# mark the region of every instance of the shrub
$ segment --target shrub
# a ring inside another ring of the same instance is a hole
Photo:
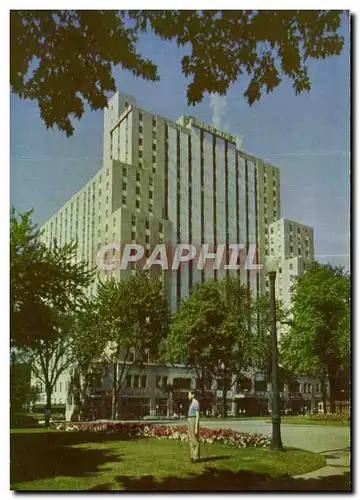
[[[324,414],[320,413],[315,414],[315,413],[307,415],[306,416],[305,418],[307,418],[311,420],[316,420],[337,421],[349,421],[350,419],[350,413],[348,412],[344,412],[342,413],[328,413]]]
[[[34,428],[38,426],[38,420],[34,417],[30,415],[24,413],[14,414],[11,413],[10,418],[10,427],[13,428]]]
[[[179,440],[184,442],[188,441],[187,426],[183,425],[168,426],[143,423],[111,422],[64,422],[55,427],[59,430],[73,431],[108,432],[117,432],[119,435],[129,437],[138,437]],[[244,433],[233,431],[229,429],[214,429],[200,428],[200,432],[199,439],[201,443],[215,443],[239,447],[268,447],[271,443],[271,438],[265,435]]]

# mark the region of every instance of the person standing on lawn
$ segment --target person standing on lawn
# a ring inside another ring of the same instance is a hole
[[[188,413],[188,437],[189,441],[190,449],[191,460],[194,462],[198,461],[200,458],[199,427],[200,413],[200,406],[198,401],[196,400],[194,391],[190,390],[188,394],[188,398],[190,402]]]

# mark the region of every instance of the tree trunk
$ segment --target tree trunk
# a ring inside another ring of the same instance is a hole
[[[112,420],[116,420],[117,400],[117,377],[118,367],[117,362],[113,364],[113,381],[112,400]]]
[[[333,375],[329,375],[329,392],[330,408],[330,412],[332,413],[336,413],[336,404],[335,400],[336,390],[336,377]]]
[[[327,402],[326,385],[326,381],[325,377],[322,377],[321,380],[321,391],[322,395],[323,405],[324,414],[328,413],[327,412]]]
[[[48,429],[50,427],[51,413],[51,404],[52,394],[52,390],[50,387],[46,387],[46,399],[45,418],[45,425]]]
[[[227,391],[225,387],[223,390],[223,417],[224,419],[227,418],[227,406],[226,402],[227,398]]]

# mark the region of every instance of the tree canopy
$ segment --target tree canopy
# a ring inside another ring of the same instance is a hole
[[[344,39],[338,32],[341,21],[341,11],[312,10],[284,11],[251,10],[197,11],[167,10],[163,11],[67,10],[13,10],[10,14],[10,81],[12,92],[22,98],[38,101],[41,117],[47,127],[56,127],[70,136],[74,131],[72,118],[82,118],[86,102],[93,111],[107,107],[108,93],[117,91],[112,69],[117,65],[137,76],[152,81],[160,80],[157,65],[137,52],[136,44],[142,33],[151,33],[165,41],[175,41],[178,46],[186,48],[187,52],[182,58],[182,72],[190,80],[187,90],[188,104],[194,105],[202,101],[206,93],[224,95],[231,84],[244,75],[251,79],[243,96],[250,105],[261,98],[263,94],[272,92],[285,77],[291,80],[296,94],[310,90],[311,82],[308,73],[309,59],[321,59],[340,54],[344,45]]]
[[[84,364],[97,367],[101,372],[110,365],[113,369],[112,379],[113,389],[113,419],[115,416],[118,401],[116,397],[124,382],[130,368],[135,365],[140,366],[149,359],[156,360],[160,341],[166,335],[170,319],[170,314],[168,302],[163,294],[162,285],[159,279],[147,273],[138,273],[137,275],[120,281],[113,279],[100,283],[97,294],[78,315],[74,332],[74,345],[78,360],[82,360]]]
[[[293,317],[291,327],[284,339],[282,345],[283,357],[294,371],[313,374],[318,373],[328,377],[330,386],[330,401],[333,408],[336,389],[336,382],[343,369],[349,370],[350,352],[350,276],[341,268],[314,262],[308,265],[304,275],[297,278],[293,286],[292,305],[291,313]]]
[[[40,240],[40,231],[31,221],[32,211],[21,213],[12,208],[10,218],[10,320],[11,344],[15,347],[35,348],[42,340],[56,339],[57,335],[57,319],[59,314],[74,312],[80,305],[84,296],[84,291],[93,279],[93,272],[86,269],[88,263],[75,261],[76,253],[76,245],[72,243],[59,247],[55,241],[52,249],[46,247]]]

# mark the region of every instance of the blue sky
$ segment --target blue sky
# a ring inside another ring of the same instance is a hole
[[[341,30],[347,42],[340,56],[321,61],[310,61],[309,74],[312,81],[312,92],[296,96],[289,81],[284,80],[273,93],[264,97],[250,108],[242,96],[248,81],[245,76],[232,86],[225,98],[213,99],[207,96],[199,106],[188,108],[185,101],[186,81],[181,72],[181,56],[184,52],[174,44],[161,41],[150,35],[144,36],[138,44],[139,50],[158,64],[161,82],[151,83],[137,79],[119,69],[115,70],[117,89],[134,96],[140,106],[152,112],[174,119],[184,114],[189,114],[206,123],[221,124],[221,128],[239,137],[245,151],[260,157],[280,168],[282,216],[315,227],[315,250],[318,260],[349,267],[350,240],[350,95],[349,91],[350,71],[350,56],[348,26],[344,17]],[[103,113],[88,110],[81,121],[77,122],[74,135],[69,139],[59,131],[46,129],[39,116],[39,111],[36,103],[19,99],[10,95],[11,123],[10,171],[11,185],[11,202],[19,210],[34,208],[34,220],[41,225],[101,167],[103,135]]]

